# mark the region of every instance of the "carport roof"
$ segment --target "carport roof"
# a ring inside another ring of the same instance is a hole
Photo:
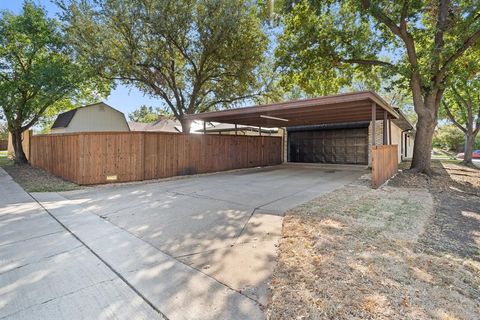
[[[372,121],[372,106],[376,105],[376,119],[380,120],[384,119],[384,111],[391,119],[398,119],[400,114],[386,102],[377,94],[371,91],[362,91],[314,98],[276,103],[212,112],[207,112],[187,116],[192,120],[198,120],[266,127],[287,127],[303,125],[310,125],[334,123],[364,121]]]

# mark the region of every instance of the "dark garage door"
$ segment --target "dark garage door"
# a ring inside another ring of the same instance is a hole
[[[368,164],[368,123],[361,123],[359,124],[320,126],[289,129],[288,133],[289,155],[289,161],[293,162],[314,163],[354,164]]]

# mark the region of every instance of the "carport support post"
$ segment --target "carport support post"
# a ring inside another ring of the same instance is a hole
[[[387,119],[388,115],[386,110],[384,110],[383,128],[383,145],[386,145],[387,143],[387,125],[388,127]]]
[[[389,133],[388,131],[389,141],[389,145],[392,145],[392,141],[391,126],[391,119],[389,116],[388,121],[388,127]]]
[[[376,145],[376,134],[375,130],[376,120],[376,104],[374,103],[372,103],[372,125],[371,123],[372,129],[372,135],[371,139],[372,139],[371,145],[374,146]]]

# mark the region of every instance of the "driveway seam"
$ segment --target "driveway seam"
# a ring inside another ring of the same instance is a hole
[[[233,247],[236,245],[246,245],[254,243],[262,243],[266,242],[273,241],[273,239],[264,239],[260,240],[250,241],[241,242],[231,245],[219,247],[212,249],[185,254],[176,256],[172,256],[172,257],[177,258],[184,258],[200,254],[213,252],[218,250],[222,250]],[[281,236],[277,236],[275,237],[279,237]]]
[[[166,320],[170,319],[164,314],[149,300],[141,293],[126,279],[118,272],[107,262],[102,258],[91,248],[74,233],[64,224],[58,219],[41,203],[32,195],[28,192],[26,192],[40,207],[44,209],[47,214],[49,215],[76,239],[82,244],[96,257],[106,266],[121,280],[131,289],[154,310],[159,314]]]

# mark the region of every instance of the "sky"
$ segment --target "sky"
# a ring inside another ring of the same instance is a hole
[[[156,99],[146,96],[134,87],[118,84],[115,90],[112,91],[110,95],[104,102],[122,112],[126,115],[144,104],[149,106],[158,107],[162,107],[162,102],[160,99]],[[0,0],[0,10],[8,10],[14,13],[18,13],[21,11],[23,0]],[[53,17],[58,13],[58,9],[56,5],[49,0],[34,0],[35,3],[39,4],[45,8],[50,16]]]

